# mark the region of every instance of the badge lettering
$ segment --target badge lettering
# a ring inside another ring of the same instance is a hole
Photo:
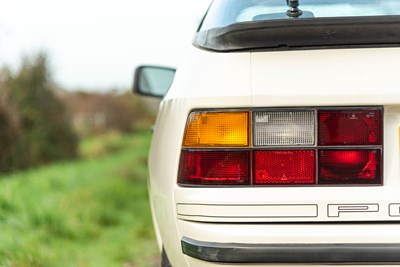
[[[343,213],[355,213],[374,212],[378,212],[379,210],[379,205],[377,204],[330,204],[332,205],[328,205],[328,217],[339,217]]]

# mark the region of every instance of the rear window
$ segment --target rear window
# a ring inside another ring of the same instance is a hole
[[[290,18],[285,14],[288,9],[286,0],[214,0],[202,25],[200,31],[223,27],[237,23],[244,22],[272,20],[285,19],[295,19],[333,17],[373,16],[392,15],[400,15],[400,0],[300,0],[299,8],[303,11],[303,15],[298,18]]]

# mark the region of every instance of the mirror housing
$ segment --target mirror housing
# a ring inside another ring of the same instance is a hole
[[[134,78],[133,88],[133,92],[141,95],[161,98],[165,96],[171,85],[174,79],[176,69],[167,67],[144,65],[136,68]]]

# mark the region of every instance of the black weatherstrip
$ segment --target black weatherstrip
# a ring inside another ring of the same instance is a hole
[[[198,47],[207,50],[218,52],[245,51],[264,50],[290,50],[332,48],[373,47],[395,47],[400,46],[400,16],[374,16],[372,17],[309,18],[299,19],[287,19],[237,23],[232,25],[221,28],[216,28],[205,31],[198,32],[194,37],[193,44]]]
[[[382,264],[391,265],[400,263],[400,244],[384,244],[380,243],[376,244],[250,244],[228,243],[218,243],[197,241],[183,236],[181,243],[183,253],[191,257],[208,262],[227,263],[265,263],[306,264]]]

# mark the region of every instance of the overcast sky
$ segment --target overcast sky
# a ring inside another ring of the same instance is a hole
[[[54,78],[58,84],[68,89],[98,89],[103,90],[112,87],[130,87],[132,80],[134,66],[141,64],[178,65],[184,49],[189,45],[198,23],[211,0],[33,0],[0,0],[0,65],[6,64],[13,67],[17,66],[20,61],[22,55],[29,55],[41,50],[47,51],[50,57]]]

